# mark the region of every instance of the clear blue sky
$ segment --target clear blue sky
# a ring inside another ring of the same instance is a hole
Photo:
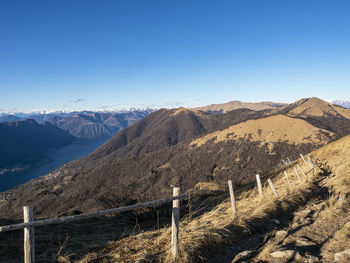
[[[35,109],[53,110],[92,109],[103,107],[180,106],[192,106],[226,102],[231,100],[254,101],[266,100],[288,102],[304,97],[316,96],[325,99],[350,99],[350,1],[346,0],[299,0],[243,0],[239,1],[143,0],[52,0],[32,1],[0,0],[0,110],[28,111]]]

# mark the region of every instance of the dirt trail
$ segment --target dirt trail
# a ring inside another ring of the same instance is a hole
[[[326,176],[320,176],[320,179],[314,183],[318,190],[314,197],[309,200],[307,204],[294,211],[276,218],[271,218],[260,231],[253,231],[249,237],[244,239],[237,245],[229,246],[224,248],[223,252],[209,259],[210,262],[232,263],[245,262],[348,262],[349,257],[341,256],[338,257],[338,261],[334,261],[334,253],[330,253],[329,248],[336,233],[341,231],[347,223],[350,225],[350,204],[349,199],[345,200],[327,184],[334,175]]]

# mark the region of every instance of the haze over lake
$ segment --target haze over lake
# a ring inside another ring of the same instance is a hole
[[[71,144],[65,147],[53,151],[48,153],[47,156],[54,161],[42,165],[18,172],[10,173],[4,175],[0,175],[0,192],[9,190],[9,189],[38,177],[45,175],[53,171],[63,165],[71,161],[89,154],[108,140],[109,139],[104,139],[82,140],[78,140]]]

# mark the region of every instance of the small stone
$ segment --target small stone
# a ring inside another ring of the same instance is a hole
[[[235,261],[240,260],[245,258],[250,257],[253,251],[244,251],[240,253],[236,255],[236,256],[234,260]]]
[[[305,255],[303,259],[303,262],[308,263],[313,263],[320,262],[320,259],[318,257],[310,255]]]
[[[313,222],[313,219],[308,217],[302,217],[298,219],[298,223],[303,224],[309,224]]]
[[[272,258],[283,259],[294,259],[298,260],[302,258],[301,257],[298,251],[294,250],[286,250],[282,251],[277,251],[270,253],[270,255]]]
[[[348,250],[345,250],[341,252],[336,253],[334,257],[334,262],[342,262],[342,260],[350,260],[350,249],[346,249]]]
[[[301,238],[297,240],[296,243],[297,246],[311,246],[316,245],[314,242],[309,240],[305,238]]]

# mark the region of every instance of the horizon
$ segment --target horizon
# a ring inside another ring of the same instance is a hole
[[[60,109],[48,111],[44,110],[22,111],[13,112],[7,111],[0,111],[0,116],[6,115],[10,115],[19,116],[24,115],[25,118],[30,115],[53,114],[66,113],[66,114],[70,113],[93,112],[98,112],[102,113],[104,112],[109,113],[114,112],[118,113],[122,113],[134,111],[143,111],[152,110],[156,111],[162,108],[172,109],[181,107],[185,108],[192,109],[199,107],[209,106],[214,105],[220,105],[232,102],[253,103],[272,103],[291,104],[287,103],[275,101],[254,101],[256,102],[248,101],[250,102],[244,101],[239,101],[235,100],[216,104],[210,104],[193,107],[179,105],[178,107],[156,107],[152,108],[150,107],[138,108],[132,107],[127,109],[125,108],[103,109],[93,109],[71,110],[58,110]],[[342,100],[326,99],[318,98],[332,104],[346,108],[350,108],[350,101],[346,100]],[[292,103],[302,99],[308,99],[313,97],[307,98],[300,98]]]
[[[97,110],[105,111],[134,108],[159,108],[194,107],[224,103],[235,100],[246,102],[268,101],[290,103],[302,98],[315,96],[325,100],[349,100],[350,38],[350,18],[347,12],[350,6],[349,1],[265,1],[225,1],[214,4],[210,1],[178,1],[174,2],[154,1],[103,2],[91,1],[42,1],[1,1],[0,6],[0,32],[3,38],[0,44],[0,112],[37,112]]]

